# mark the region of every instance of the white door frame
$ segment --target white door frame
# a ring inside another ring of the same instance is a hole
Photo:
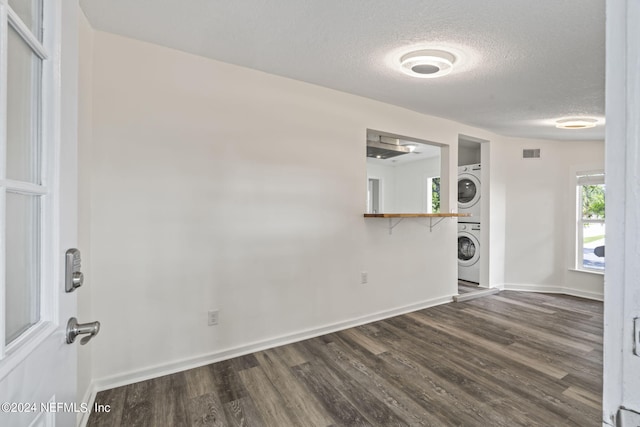
[[[608,0],[606,4],[606,169],[607,213],[606,217],[607,237],[604,300],[604,336],[603,425],[615,426],[618,410],[624,408],[640,412],[640,357],[633,354],[633,318],[640,316],[640,287],[637,282],[640,275],[640,247],[637,242],[637,237],[640,233],[640,178],[640,99],[640,27],[640,0]]]
[[[369,192],[369,180],[378,180],[378,204],[379,212],[375,213],[385,213],[384,202],[384,187],[385,183],[383,178],[377,176],[369,175],[367,177],[367,195]],[[369,205],[371,201],[367,200],[367,205],[366,210],[369,214]]]

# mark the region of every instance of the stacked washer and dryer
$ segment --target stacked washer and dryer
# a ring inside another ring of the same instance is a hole
[[[460,280],[479,283],[480,273],[480,241],[481,219],[480,205],[481,187],[481,164],[473,164],[458,167],[458,212],[472,215],[469,217],[460,217],[458,221],[458,276]]]

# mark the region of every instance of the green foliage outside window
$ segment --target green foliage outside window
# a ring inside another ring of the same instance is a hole
[[[432,212],[435,213],[440,213],[440,179],[441,178],[437,177],[432,179]]]
[[[604,185],[582,185],[582,214],[584,219],[605,219],[605,189]]]

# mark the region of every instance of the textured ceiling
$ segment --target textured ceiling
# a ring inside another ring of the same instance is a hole
[[[82,7],[94,28],[295,79],[363,96],[431,115],[447,118],[505,135],[570,140],[604,139],[604,126],[583,130],[560,130],[553,126],[554,119],[572,115],[604,116],[605,23],[604,0],[193,0],[81,0]],[[394,66],[395,58],[410,47],[443,46],[463,54],[452,73],[439,79],[416,79],[399,72]]]

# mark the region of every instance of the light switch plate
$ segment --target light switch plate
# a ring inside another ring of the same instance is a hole
[[[368,282],[368,272],[364,271],[362,271],[361,274],[361,284],[367,284]]]
[[[212,310],[208,312],[208,325],[211,326],[217,325],[219,321],[219,311],[217,310]]]

